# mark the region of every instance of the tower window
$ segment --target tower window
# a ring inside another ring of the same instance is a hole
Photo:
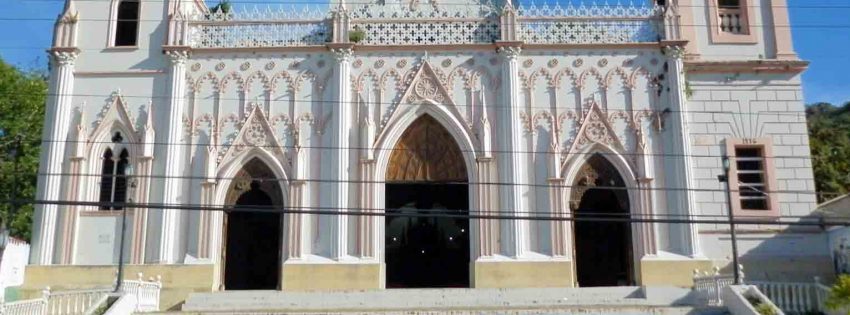
[[[118,5],[116,17],[116,24],[114,40],[114,46],[137,46],[140,6],[140,2],[137,0],[121,0]]]
[[[740,8],[740,0],[718,0],[718,6],[721,8]]]
[[[113,204],[116,203],[122,203],[126,202],[127,194],[127,185],[126,170],[129,162],[127,149],[123,149],[116,159],[111,149],[106,149],[102,157],[103,159],[101,175],[99,203],[100,202],[99,210],[122,210],[123,206]]]
[[[740,147],[735,149],[735,160],[737,168],[737,174],[738,186],[741,209],[746,210],[769,210],[763,149],[759,147]]]

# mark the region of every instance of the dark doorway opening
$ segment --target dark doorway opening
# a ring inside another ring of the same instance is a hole
[[[260,189],[259,183],[255,181],[250,183],[250,189],[239,196],[233,209],[227,212],[226,216],[225,275],[224,284],[226,290],[274,290],[279,288],[280,268],[281,232],[281,214],[272,211],[273,200],[267,193]],[[256,211],[262,208],[266,211]]]
[[[385,219],[385,242],[386,288],[434,287],[469,287],[470,244],[469,237],[469,193],[467,172],[462,153],[451,134],[434,117],[423,115],[413,122],[402,135],[391,154],[387,168],[385,206],[388,215]]]
[[[448,217],[443,215],[468,215],[468,186],[464,184],[414,183],[410,184],[394,183],[386,185],[386,208],[389,215],[386,217],[385,230],[387,288],[432,287],[468,287],[470,251],[469,244],[469,219],[462,217]]]
[[[603,157],[595,154],[584,166],[576,183],[577,196],[573,196],[576,203],[573,210],[578,220],[574,223],[575,257],[578,283],[580,287],[619,286],[634,285],[632,240],[630,223],[624,220],[630,218],[628,195],[622,179],[616,169]],[[608,219],[614,219],[620,221],[603,221]]]

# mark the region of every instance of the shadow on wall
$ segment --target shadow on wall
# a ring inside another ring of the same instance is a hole
[[[829,234],[826,229],[816,226],[797,226],[781,227],[773,225],[741,225],[735,227],[738,233],[739,263],[743,266],[744,280],[755,281],[796,282],[813,282],[815,277],[819,277],[822,283],[832,283],[836,277],[836,272],[830,251]],[[731,255],[728,259],[714,262],[717,266],[722,266],[721,273],[732,273]],[[817,222],[821,218],[814,214],[800,219],[801,222]],[[727,244],[731,247],[731,238],[728,234],[719,237],[719,244]],[[845,249],[850,256],[850,249],[845,246]]]

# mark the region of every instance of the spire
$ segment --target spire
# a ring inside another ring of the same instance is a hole
[[[374,155],[373,150],[370,150],[375,137],[375,124],[373,119],[373,115],[371,98],[371,94],[368,89],[365,90],[365,108],[361,131],[361,144],[364,159],[370,160],[374,159]]]
[[[142,156],[149,157],[153,157],[153,150],[155,139],[155,134],[153,120],[153,101],[149,99],[148,106],[145,120],[145,124],[142,129],[143,147],[142,152]]]
[[[79,108],[79,122],[77,126],[76,125],[77,133],[75,139],[75,157],[86,157],[85,151],[87,139],[87,129],[86,125],[85,112],[86,102],[83,102]]]
[[[481,142],[481,146],[482,156],[486,158],[492,157],[492,153],[491,126],[488,117],[488,109],[486,103],[486,99],[485,86],[482,84],[480,91],[481,101],[481,118],[480,129],[479,133],[481,136],[480,140]]]

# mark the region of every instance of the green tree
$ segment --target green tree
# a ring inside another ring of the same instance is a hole
[[[823,193],[847,194],[850,189],[850,145],[850,101],[842,107],[837,107],[827,103],[820,103],[809,105],[806,110],[816,188],[822,194],[818,197],[821,202],[837,196],[836,194],[827,195]]]
[[[846,307],[850,306],[850,275],[840,275],[838,279],[831,289],[827,298],[825,304],[828,309],[836,311]]]
[[[46,74],[30,71],[22,71],[0,60],[0,134],[0,184],[0,218],[9,225],[11,235],[30,241],[33,207],[31,203],[20,203],[17,213],[11,214],[12,204],[9,202],[16,187],[18,200],[29,200],[34,198],[36,187],[36,175],[38,166],[41,134],[44,121],[44,110],[47,92],[47,85]],[[14,159],[9,153],[18,135],[22,138],[22,143],[18,166],[19,174],[14,172]],[[17,187],[13,186],[17,175]]]

